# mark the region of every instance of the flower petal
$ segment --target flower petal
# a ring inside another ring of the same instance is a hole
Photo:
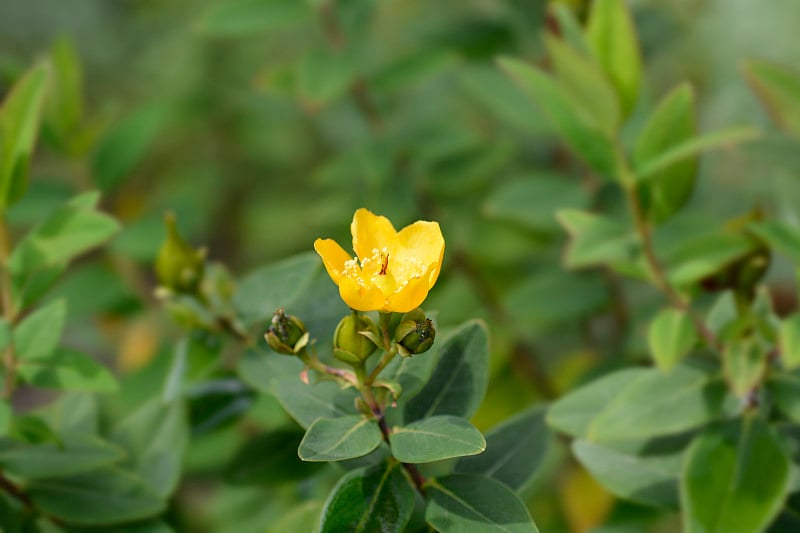
[[[339,290],[342,300],[350,307],[359,311],[369,311],[381,309],[384,305],[384,298],[383,294],[377,286],[368,284],[363,287],[357,280],[346,277],[341,277],[339,284]]]
[[[320,256],[330,277],[338,285],[342,276],[345,262],[353,259],[338,243],[331,239],[316,239],[314,243],[314,247],[316,251]]]
[[[429,291],[428,282],[428,275],[418,278],[414,278],[396,292],[390,296],[384,311],[403,313],[410,311],[420,306],[425,299]]]
[[[385,246],[390,252],[394,246],[397,234],[395,229],[389,220],[385,217],[376,215],[366,209],[362,208],[355,212],[351,226],[351,231],[353,238],[353,249],[360,259],[372,257],[374,249],[382,250]]]
[[[428,270],[428,290],[432,287],[438,277],[443,257],[445,242],[438,222],[418,221],[401,230],[397,235],[397,245],[394,251],[396,260],[419,264],[424,269]]]

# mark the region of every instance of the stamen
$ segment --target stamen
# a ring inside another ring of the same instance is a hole
[[[381,253],[382,265],[380,270],[379,275],[386,275],[388,266],[389,259],[389,255],[382,252]]]

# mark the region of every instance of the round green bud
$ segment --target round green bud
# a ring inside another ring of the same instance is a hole
[[[164,217],[167,230],[167,235],[158,252],[155,264],[155,271],[159,282],[162,286],[179,293],[196,293],[203,278],[205,263],[205,249],[194,250],[184,239],[178,231],[174,214],[169,213]]]
[[[395,332],[395,339],[400,349],[400,353],[405,356],[420,354],[428,351],[433,344],[435,339],[435,329],[431,320],[424,316],[424,312],[419,308],[405,314],[402,319]]]
[[[268,344],[275,352],[286,355],[295,355],[301,351],[308,343],[308,334],[305,326],[301,320],[295,316],[291,315],[286,315],[282,309],[278,309],[274,314],[269,328],[265,334],[265,338]]]
[[[375,332],[375,325],[370,318],[357,313],[353,313],[344,317],[339,323],[334,334],[334,356],[343,362],[356,366],[362,364],[376,349],[376,345],[360,332]]]

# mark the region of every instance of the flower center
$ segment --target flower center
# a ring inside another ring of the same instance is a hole
[[[386,275],[388,266],[389,258],[389,257],[388,253],[384,254],[382,251],[380,255],[382,261],[381,268],[379,272],[379,275]]]

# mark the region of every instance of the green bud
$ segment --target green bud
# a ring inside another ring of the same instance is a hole
[[[357,366],[363,363],[376,349],[376,345],[368,338],[359,332],[374,332],[375,328],[374,324],[369,317],[357,313],[353,313],[343,318],[339,323],[334,334],[334,354],[336,358],[348,364]]]
[[[295,355],[307,346],[309,337],[304,324],[300,319],[292,315],[286,315],[283,310],[279,308],[274,314],[270,326],[265,334],[265,339],[269,345],[275,352],[286,355]]]
[[[205,262],[205,249],[194,250],[183,238],[178,231],[174,214],[167,213],[165,220],[167,231],[167,236],[160,249],[156,258],[155,269],[158,280],[161,285],[173,291],[180,293],[195,293],[203,278]]]
[[[402,318],[395,332],[395,338],[402,356],[409,356],[424,353],[433,345],[435,338],[435,329],[431,320],[426,317],[421,309],[418,308],[405,314]]]

